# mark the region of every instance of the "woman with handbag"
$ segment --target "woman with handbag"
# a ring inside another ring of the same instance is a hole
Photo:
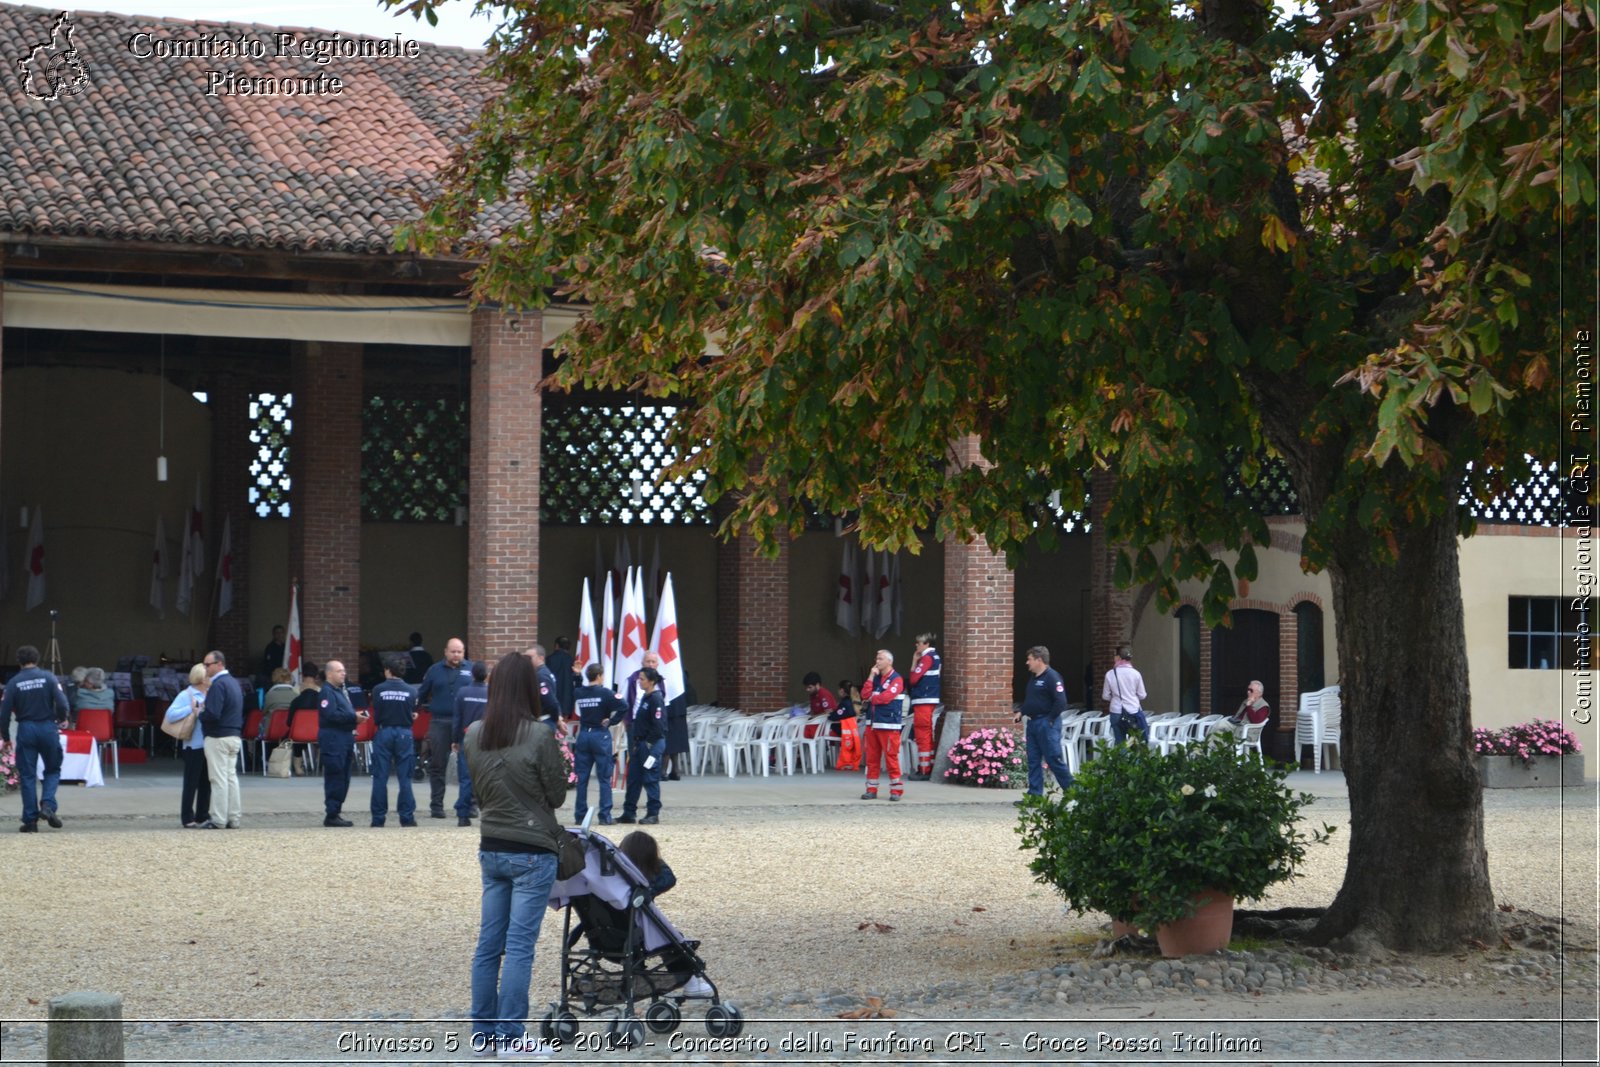
[[[471,969],[472,1052],[514,1057],[547,1054],[548,1047],[525,1031],[535,947],[557,872],[557,859],[564,833],[554,813],[565,801],[568,781],[566,765],[551,727],[543,721],[538,674],[532,660],[519,651],[503,656],[490,676],[484,718],[468,727],[462,743],[480,812],[480,864],[482,891],[480,934]]]
[[[210,685],[205,666],[197,664],[190,669],[188,687],[179,693],[167,710],[162,723],[162,731],[178,740],[184,764],[184,772],[180,808],[180,823],[186,828],[198,828],[209,812],[211,789],[203,746],[204,738],[198,717],[204,706],[205,693]]]

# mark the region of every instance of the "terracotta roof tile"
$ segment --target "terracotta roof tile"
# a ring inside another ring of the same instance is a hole
[[[0,95],[0,127],[11,134],[0,152],[0,233],[86,236],[307,251],[388,252],[396,226],[415,217],[414,195],[434,191],[433,177],[496,86],[483,77],[484,53],[417,42],[418,57],[335,57],[324,65],[305,55],[276,56],[274,33],[289,31],[302,39],[333,37],[329,31],[94,13],[72,14],[73,43],[89,73],[83,92],[46,101],[27,96],[19,78],[6,77]],[[0,69],[11,67],[49,39],[59,10],[0,4]],[[261,42],[263,58],[141,58],[129,42],[142,32],[158,41],[243,40]],[[339,94],[253,95],[206,92],[213,78],[230,76],[238,83],[261,77],[307,80],[336,75],[344,84]]]

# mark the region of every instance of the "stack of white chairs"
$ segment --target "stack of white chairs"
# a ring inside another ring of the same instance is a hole
[[[1078,739],[1083,761],[1092,758],[1096,747],[1109,747],[1114,741],[1109,714],[1102,712],[1091,712],[1083,722]]]
[[[747,747],[758,723],[757,719],[733,710],[724,709],[718,716],[710,720],[698,742],[691,732],[691,766],[693,773],[698,774],[704,769],[709,770],[713,762],[730,777],[735,777],[741,767],[748,764]]]
[[[755,730],[748,741],[746,755],[750,765],[750,773],[755,774],[758,768],[761,776],[768,776],[770,767],[788,748],[792,734],[791,717],[787,709],[759,716],[755,720]]]
[[[1325,746],[1331,745],[1342,756],[1340,744],[1342,707],[1339,685],[1334,685],[1317,691],[1301,694],[1295,732],[1295,749],[1297,758],[1303,746],[1310,745],[1313,749],[1313,768],[1315,773],[1321,772]]]
[[[1077,775],[1082,764],[1082,754],[1079,748],[1089,721],[1094,713],[1079,710],[1075,711],[1070,709],[1061,715],[1061,741],[1062,757],[1070,773]]]
[[[1157,749],[1164,755],[1169,753],[1173,748],[1187,744],[1191,740],[1190,729],[1200,716],[1193,714],[1183,715],[1162,715],[1149,723],[1149,745]]]
[[[1226,724],[1227,716],[1217,714],[1198,716],[1189,726],[1189,742],[1194,743],[1201,743],[1207,740],[1213,731]]]

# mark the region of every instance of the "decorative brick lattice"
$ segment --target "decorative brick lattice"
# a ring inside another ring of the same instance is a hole
[[[252,456],[249,466],[248,502],[255,515],[262,518],[288,518],[290,514],[290,489],[289,454],[293,399],[291,394],[256,393],[249,399],[248,418],[251,426],[248,436]]]
[[[1239,471],[1239,460],[1236,453],[1230,460],[1226,484],[1230,495],[1246,497],[1257,513],[1267,515],[1296,515],[1300,513],[1298,498],[1285,462],[1278,458],[1261,456],[1259,474],[1253,487],[1245,485]]]
[[[713,516],[700,491],[705,476],[698,471],[688,479],[656,481],[672,459],[668,439],[677,408],[636,403],[558,402],[550,396],[545,407],[541,445],[541,465],[544,475],[541,521],[558,525],[615,524],[710,524]]]
[[[1477,502],[1472,491],[1470,475],[1459,502],[1471,510],[1474,517],[1481,522],[1544,526],[1558,525],[1562,520],[1562,482],[1556,464],[1532,462],[1530,476],[1484,503]]]
[[[363,414],[361,503],[363,518],[368,521],[454,522],[457,508],[467,504],[468,434],[466,404],[459,399],[446,397],[406,398],[377,395],[366,398]]]

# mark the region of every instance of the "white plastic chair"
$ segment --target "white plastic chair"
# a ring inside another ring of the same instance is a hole
[[[1247,750],[1253,748],[1259,760],[1264,762],[1264,753],[1262,747],[1262,735],[1267,724],[1262,723],[1244,725],[1242,736],[1235,746],[1239,755],[1244,755]]]
[[[1157,749],[1164,755],[1169,753],[1173,748],[1187,743],[1189,739],[1188,729],[1199,716],[1192,714],[1187,715],[1164,715],[1149,723],[1149,743],[1151,748]]]
[[[1093,713],[1086,718],[1079,736],[1079,743],[1085,760],[1092,758],[1096,747],[1107,747],[1115,741],[1111,729],[1111,719],[1108,713]]]
[[[1075,775],[1079,772],[1082,762],[1079,744],[1091,715],[1081,711],[1074,711],[1070,709],[1061,715],[1061,743],[1062,757],[1070,773]]]
[[[817,715],[800,720],[801,726],[794,747],[799,751],[801,771],[806,772],[806,763],[810,764],[810,773],[820,773],[826,766],[829,742],[831,738],[831,725],[827,715]],[[809,738],[805,734],[805,730],[814,726],[815,730]]]
[[[1227,723],[1227,716],[1216,714],[1197,717],[1189,726],[1189,743],[1203,743],[1215,730]]]
[[[1321,773],[1325,746],[1331,745],[1340,758],[1342,767],[1341,731],[1342,705],[1338,686],[1324,690],[1321,701],[1320,734],[1316,743],[1314,758],[1314,773]]]

